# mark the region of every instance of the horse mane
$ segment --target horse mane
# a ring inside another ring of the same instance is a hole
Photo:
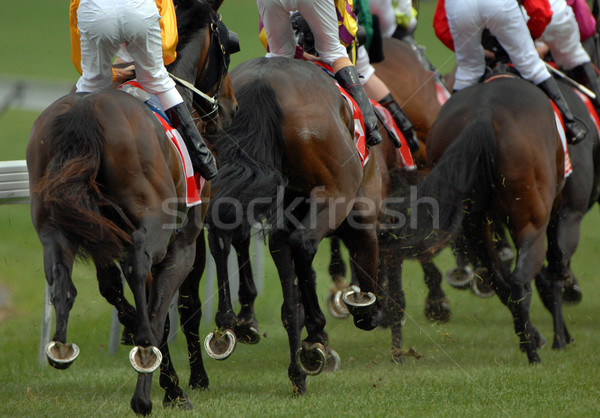
[[[176,11],[178,35],[178,41],[177,50],[178,52],[187,46],[187,45],[199,31],[206,28],[211,21],[211,13],[212,11],[208,3],[204,0],[180,0],[176,2]]]

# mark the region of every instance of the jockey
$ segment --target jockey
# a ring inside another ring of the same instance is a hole
[[[382,37],[387,38],[394,37],[401,40],[407,36],[412,36],[417,26],[417,11],[413,6],[411,0],[369,0],[370,9],[372,14],[378,16],[381,29]]]
[[[354,22],[345,20],[343,27],[338,29],[338,23],[336,6],[346,8],[346,0],[329,0],[257,0],[258,9],[261,21],[264,26],[267,41],[269,49],[266,57],[295,57],[310,60],[316,60],[314,56],[298,49],[290,20],[290,12],[296,10],[300,12],[310,27],[315,37],[315,47],[321,60],[332,67],[336,79],[339,83],[354,99],[362,111],[368,144],[375,145],[381,143],[382,137],[378,131],[377,120],[374,110],[363,88],[357,71],[349,57],[346,48],[341,42],[348,46],[353,44],[357,30],[355,17]],[[354,16],[350,8],[347,15]]]
[[[580,37],[581,42],[583,42],[596,34],[596,22],[595,18],[590,10],[589,6],[585,0],[567,0],[567,3],[572,9],[579,27]]]
[[[70,24],[73,64],[81,75],[76,85],[76,92],[90,92],[110,87],[111,83],[117,80],[118,74],[112,67],[112,57],[122,48],[135,59],[137,80],[149,92],[157,97],[174,126],[180,133],[189,151],[194,170],[208,180],[216,176],[217,170],[215,159],[203,140],[181,95],[176,88],[175,83],[169,76],[165,66],[175,60],[178,37],[174,6],[171,0],[70,0]]]
[[[389,111],[406,140],[412,152],[416,152],[419,148],[419,142],[412,123],[406,114],[396,101],[385,83],[376,75],[374,67],[370,64],[370,59],[365,46],[361,45],[357,51],[356,67],[361,77],[361,83],[368,96],[382,105]],[[365,0],[357,0],[357,4],[359,8],[359,21],[364,7],[368,11],[369,3]],[[400,144],[395,144],[398,148]]]
[[[600,88],[598,84],[596,73],[591,62],[590,57],[583,47],[580,41],[580,30],[572,8],[568,6],[566,0],[550,0],[550,5],[553,12],[552,19],[538,40],[547,45],[554,61],[562,68],[568,71],[571,71],[574,79],[587,87],[596,95],[596,99],[592,101],[596,110],[600,112]],[[593,18],[590,13],[589,17]]]
[[[439,0],[434,14],[434,26],[436,34],[444,44],[456,52],[457,69],[454,90],[460,90],[476,83],[484,75],[485,69],[484,49],[481,44],[483,30],[487,28],[497,39],[509,56],[511,61],[523,78],[532,82],[542,89],[554,102],[562,114],[566,131],[571,143],[576,143],[585,137],[586,129],[574,117],[556,82],[551,76],[542,59],[538,56],[532,37],[539,38],[552,17],[552,13],[548,0],[526,0],[536,7],[529,7],[530,20],[526,23],[516,0]]]

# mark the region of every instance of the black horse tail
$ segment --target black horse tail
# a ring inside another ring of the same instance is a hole
[[[236,98],[238,102],[238,110],[231,126],[213,141],[219,165],[219,173],[213,182],[214,192],[207,214],[207,224],[218,226],[242,226],[242,231],[248,232],[253,223],[265,221],[271,225],[276,216],[278,201],[278,192],[287,185],[287,180],[282,172],[282,163],[285,147],[285,142],[281,127],[284,112],[278,102],[275,91],[267,81],[260,79],[249,81],[236,92]]]
[[[394,239],[399,243],[400,251],[407,257],[416,257],[426,253],[434,254],[447,245],[449,240],[455,237],[460,228],[465,210],[465,206],[470,200],[479,205],[488,202],[492,191],[495,168],[496,144],[494,130],[489,121],[475,121],[465,128],[453,143],[448,147],[439,161],[426,178],[414,189],[406,194],[397,202],[388,204],[381,220],[381,239],[388,241]]]
[[[61,231],[75,250],[75,255],[85,259],[90,258],[100,265],[108,265],[123,254],[124,243],[129,241],[129,235],[115,223],[102,214],[101,206],[110,206],[115,210],[115,205],[102,194],[101,187],[96,181],[100,168],[104,142],[103,130],[96,116],[89,100],[81,99],[70,110],[58,116],[52,123],[52,132],[48,139],[51,157],[44,175],[37,185],[32,186],[32,192],[39,194],[41,201],[50,208],[50,214],[53,225]]]

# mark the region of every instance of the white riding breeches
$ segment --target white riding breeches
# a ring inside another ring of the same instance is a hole
[[[481,44],[482,31],[487,28],[496,38],[508,54],[511,61],[524,78],[536,84],[540,83],[550,78],[550,74],[538,55],[524,18],[520,10],[517,0],[445,0],[445,7],[449,26],[454,43],[457,63],[456,80],[454,89],[459,90],[476,83],[485,72],[485,63],[484,50]]]
[[[577,66],[590,61],[590,57],[581,44],[580,37],[579,27],[572,9],[564,0],[549,0],[553,13],[552,19],[539,39],[547,44],[554,60],[558,65],[568,70],[570,70]]]
[[[369,57],[367,52],[364,46],[359,46],[357,53],[357,57],[355,66],[360,77],[361,86],[362,85],[366,84],[371,77],[375,72],[374,67],[370,63]]]
[[[269,48],[268,57],[294,57],[296,50],[296,42],[290,20],[290,12],[298,10],[310,27],[315,39],[315,48],[321,60],[330,65],[341,58],[348,58],[348,52],[339,39],[337,12],[333,1],[329,0],[257,0],[258,10],[266,32]]]
[[[80,31],[82,75],[76,85],[78,92],[90,92],[109,87],[112,81],[112,59],[123,44],[135,62],[136,79],[148,92],[157,95],[165,110],[183,101],[175,87],[175,83],[169,76],[163,62],[161,32],[159,23],[160,15],[154,0],[81,0],[77,13],[78,27]]]

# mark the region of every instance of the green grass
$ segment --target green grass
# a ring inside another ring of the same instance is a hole
[[[308,378],[308,394],[293,398],[287,374],[288,356],[287,338],[280,321],[281,289],[272,261],[266,258],[265,289],[257,301],[257,314],[265,336],[257,346],[239,346],[229,360],[220,363],[203,357],[211,380],[210,391],[188,392],[196,411],[188,412],[164,410],[161,405],[163,393],[154,377],[154,416],[409,416],[527,416],[574,417],[598,415],[600,408],[600,308],[600,280],[597,273],[600,219],[595,207],[584,221],[580,246],[572,265],[583,287],[584,299],[580,305],[565,307],[566,323],[577,342],[562,352],[551,350],[552,321],[535,294],[532,306],[532,321],[549,341],[541,352],[542,364],[528,367],[526,356],[520,352],[508,310],[495,298],[483,300],[443,284],[452,304],[453,316],[449,324],[430,324],[425,318],[422,306],[427,292],[417,263],[406,262],[403,273],[409,319],[404,332],[405,347],[412,346],[425,357],[419,360],[410,358],[400,365],[390,363],[390,336],[388,330],[359,331],[350,320],[340,321],[327,316],[330,344],[341,355],[342,367],[337,373]],[[37,365],[44,290],[41,247],[31,224],[28,205],[0,206],[0,283],[11,291],[11,306],[0,326],[0,416],[132,416],[128,403],[135,387],[135,374],[127,359],[128,347],[120,347],[116,356],[107,354],[112,310],[99,294],[94,272],[90,266],[77,264],[73,278],[79,292],[70,320],[69,339],[81,347],[81,357],[65,372]],[[5,59],[0,61],[0,73],[76,81],[76,74],[71,64],[67,24],[67,2],[52,0],[29,0],[3,4],[2,44]],[[243,52],[233,57],[233,64],[265,53],[257,38],[257,14],[253,0],[226,0],[221,11],[228,26],[239,34]],[[27,137],[37,113],[11,110],[0,117],[0,160],[24,159]],[[451,54],[432,38],[429,22],[435,1],[421,2],[421,17],[417,37],[425,45],[432,61],[446,73],[453,64]],[[324,242],[314,263],[318,276],[318,293],[324,301],[330,283],[327,275],[328,247]],[[171,349],[182,382],[186,383],[189,376],[184,339],[180,332]],[[442,272],[453,265],[447,250],[435,260]],[[201,327],[202,338],[212,330],[212,325]],[[216,295],[202,295],[203,302],[216,299]]]

